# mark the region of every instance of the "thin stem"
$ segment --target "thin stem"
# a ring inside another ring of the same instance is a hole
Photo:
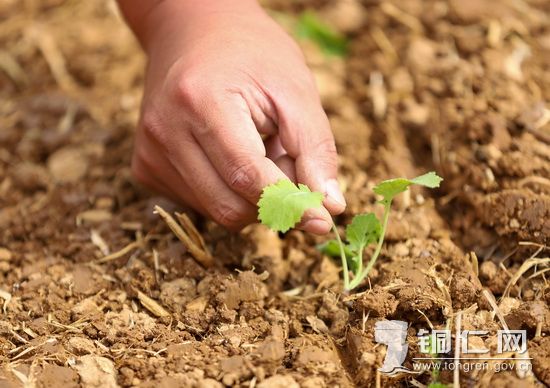
[[[364,246],[361,246],[359,250],[358,251],[358,255],[356,258],[358,262],[357,269],[356,273],[354,273],[354,276],[361,273],[363,269],[363,254]]]
[[[348,268],[346,255],[344,250],[344,246],[342,242],[338,231],[333,221],[333,223],[332,228],[334,232],[339,246],[343,272],[344,285],[344,289],[346,290],[350,289]]]
[[[383,221],[382,225],[381,232],[377,245],[376,249],[364,270],[349,284],[349,288],[346,290],[350,290],[358,286],[368,274],[374,265],[380,253],[383,243],[387,227],[391,205],[392,201],[390,200],[384,203],[385,208],[384,209]]]

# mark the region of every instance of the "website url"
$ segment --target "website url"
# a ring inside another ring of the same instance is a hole
[[[459,360],[450,362],[446,360],[439,362],[431,360],[426,362],[423,362],[418,360],[413,363],[413,369],[418,372],[427,371],[452,371],[458,368],[459,369],[465,372],[476,371],[489,371],[489,370],[497,372],[506,371],[519,370],[523,372],[531,371],[533,365],[527,360],[522,360],[490,361],[469,361]]]

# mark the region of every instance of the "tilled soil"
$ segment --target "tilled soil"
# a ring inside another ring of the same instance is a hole
[[[550,386],[550,290],[546,278],[550,216],[550,3],[543,0],[377,1],[269,1],[266,5],[281,24],[290,29],[301,11],[314,8],[320,17],[351,38],[347,57],[327,57],[311,41],[300,42],[317,79],[323,103],[331,121],[341,158],[341,185],[346,191],[348,210],[336,220],[343,226],[359,211],[380,211],[371,189],[378,180],[435,170],[446,180],[436,193],[416,189],[396,201],[385,247],[367,282],[353,294],[342,294],[339,264],[316,251],[323,239],[294,230],[281,237],[256,224],[235,235],[189,212],[216,264],[204,269],[152,209],[157,204],[172,214],[183,209],[136,186],[129,172],[133,130],[137,118],[145,59],[110,1],[21,1],[11,0],[0,3],[0,338],[0,387],[224,386],[277,387],[425,386],[435,381],[450,384],[457,376],[463,386]],[[374,324],[383,319],[408,321],[408,369],[420,352],[417,335],[422,328],[488,330],[487,334],[470,337],[470,345],[496,357],[496,331],[505,328],[527,330],[531,373],[522,373],[513,359],[508,371],[478,370],[434,373],[383,375],[379,371],[387,349],[374,341]]]

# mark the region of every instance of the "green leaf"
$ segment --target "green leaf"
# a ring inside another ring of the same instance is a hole
[[[316,43],[325,53],[340,56],[344,56],[347,51],[347,41],[345,37],[339,33],[335,31],[329,26],[319,20],[315,13],[306,10],[301,16],[298,22],[297,29],[297,35],[300,37],[309,39]]]
[[[436,188],[440,186],[441,181],[444,179],[440,177],[433,171],[417,177],[410,180],[413,184],[416,184],[424,186],[430,188]]]
[[[403,178],[396,178],[394,179],[386,180],[380,183],[372,189],[377,195],[382,195],[386,201],[392,200],[396,195],[403,192],[412,184],[410,180]]]
[[[340,248],[337,240],[329,240],[324,243],[317,246],[317,249],[324,254],[331,257],[340,257]],[[344,252],[347,258],[350,259],[352,258],[354,254],[348,247],[349,246],[344,245]]]
[[[288,179],[283,179],[276,183],[265,187],[258,202],[260,222],[268,226],[275,231],[285,232],[296,225],[300,220],[307,209],[320,207],[324,197],[322,193],[312,192],[306,185],[300,184],[297,186]]]
[[[433,383],[431,383],[426,387],[429,388],[448,388],[448,385],[443,383],[437,382]]]
[[[326,242],[317,246],[317,249],[326,255],[335,258],[341,258],[340,247],[337,240],[330,240]],[[344,254],[345,254],[349,269],[355,272],[359,264],[358,262],[357,255],[350,248],[348,244],[343,244]]]
[[[368,213],[355,216],[350,224],[346,228],[346,238],[349,243],[349,248],[361,257],[363,248],[370,244],[378,241],[381,233],[381,223],[373,213]]]
[[[397,178],[383,181],[372,189],[375,193],[384,197],[384,201],[390,201],[397,195],[407,190],[410,185],[416,184],[431,188],[439,187],[440,182],[444,180],[433,172],[430,172],[412,179],[401,178]]]

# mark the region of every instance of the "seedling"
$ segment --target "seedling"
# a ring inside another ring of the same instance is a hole
[[[334,30],[328,25],[324,23],[311,11],[306,11],[301,16],[298,22],[296,30],[297,34],[299,37],[308,39],[314,42],[328,55],[341,56],[345,56],[347,52],[347,40],[343,35]]]
[[[327,242],[320,247],[323,252],[331,256],[340,256],[342,262],[344,289],[351,290],[360,285],[374,265],[382,249],[392,203],[395,196],[407,190],[411,185],[415,184],[431,188],[439,187],[442,178],[432,172],[412,179],[399,178],[382,181],[372,190],[383,198],[377,202],[385,207],[381,223],[374,213],[357,214],[346,228],[346,243],[343,242],[334,223],[333,228],[336,238]],[[298,223],[307,209],[321,207],[324,194],[311,191],[306,185],[300,184],[296,185],[289,180],[281,180],[276,183],[265,187],[258,203],[260,221],[275,231],[286,232]],[[377,243],[374,252],[365,267],[363,261],[363,252],[369,245]],[[353,275],[350,279],[350,270]]]

